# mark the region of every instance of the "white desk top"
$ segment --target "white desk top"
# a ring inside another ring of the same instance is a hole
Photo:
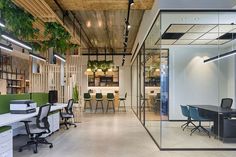
[[[34,117],[38,115],[39,107],[38,107],[36,111],[36,112],[29,114],[13,114],[9,113],[3,114],[0,115],[0,127],[12,124],[13,123],[17,122],[30,118]],[[66,104],[58,103],[55,105],[51,106],[51,110],[50,110],[51,112],[54,111],[62,109],[66,107],[68,105]]]

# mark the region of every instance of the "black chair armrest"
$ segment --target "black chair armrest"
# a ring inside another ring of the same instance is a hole
[[[19,121],[25,123],[29,123],[33,121],[28,121],[24,120],[26,121]]]

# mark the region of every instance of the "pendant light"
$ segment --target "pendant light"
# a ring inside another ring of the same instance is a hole
[[[105,74],[104,73],[101,68],[102,67],[98,67],[98,69],[96,71],[96,75],[97,75],[101,76]],[[98,51],[97,49],[96,56],[98,62]]]
[[[89,68],[87,64],[87,68],[85,72],[85,75],[93,75],[92,69],[90,67]],[[88,64],[90,60],[90,49],[88,49]]]

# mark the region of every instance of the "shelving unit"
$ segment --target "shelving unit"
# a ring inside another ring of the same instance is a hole
[[[91,87],[95,87],[93,86],[100,87],[98,86],[103,87],[118,87],[119,85],[119,68],[117,68],[117,70],[112,72],[112,75],[105,74],[101,76],[102,75],[96,75],[95,71],[93,74],[94,75],[88,75],[88,86]]]
[[[3,55],[1,53],[0,58],[0,79],[6,80],[7,87],[6,85],[7,90],[7,94],[12,94],[25,93],[26,91],[25,72],[17,69],[13,69],[12,66],[12,58],[11,56]]]

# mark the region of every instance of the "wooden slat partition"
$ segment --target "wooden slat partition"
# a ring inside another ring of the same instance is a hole
[[[61,85],[61,65],[55,64],[46,64],[44,63],[40,64],[40,73],[31,73],[30,80],[30,92],[47,92],[50,90],[57,90],[58,92],[58,101],[61,102],[65,102],[69,99],[72,98],[72,91],[75,84],[78,86],[79,93],[81,93],[82,75],[82,73],[81,56],[77,55],[75,55],[67,57],[67,61],[64,67],[64,76],[66,81],[64,86]]]

